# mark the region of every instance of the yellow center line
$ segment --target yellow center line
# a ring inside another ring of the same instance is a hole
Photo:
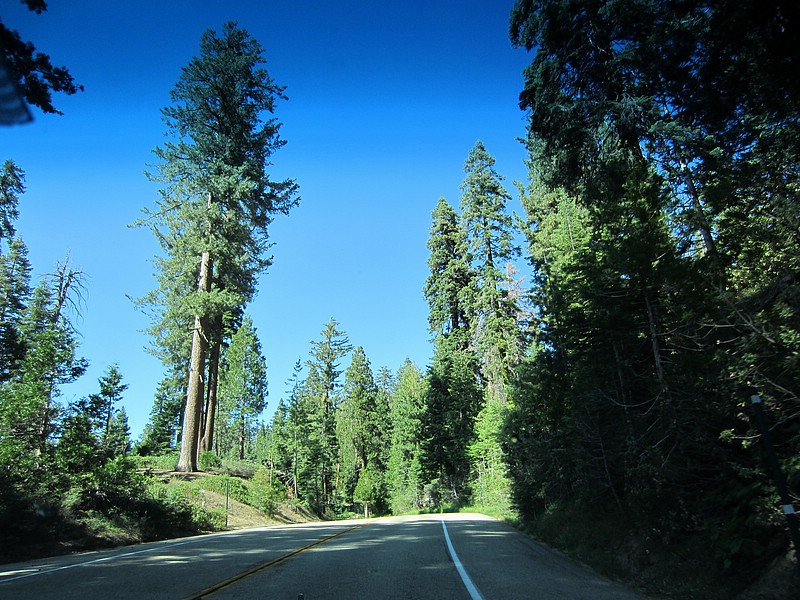
[[[314,547],[339,537],[347,533],[364,526],[367,523],[363,523],[351,527],[335,534],[328,536],[260,565],[256,566],[234,576],[208,587],[185,598],[184,600],[200,600],[229,587],[242,580],[292,557]]]

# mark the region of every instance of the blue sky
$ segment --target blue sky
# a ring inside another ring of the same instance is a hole
[[[128,2],[50,0],[48,12],[35,16],[20,3],[6,2],[1,18],[69,71],[86,90],[72,97],[57,95],[54,102],[65,116],[35,114],[35,123],[0,130],[0,160],[11,158],[26,171],[27,192],[21,199],[17,228],[29,248],[36,278],[67,256],[86,274],[86,297],[77,325],[81,335],[80,353],[91,362],[86,376],[63,390],[65,402],[97,391],[97,380],[113,362],[118,364],[129,387],[123,401],[135,437],[143,430],[163,368],[146,350],[148,320],[130,301],[155,287],[151,260],[159,250],[149,230],[127,228],[157,196],[157,186],[143,176],[155,148],[165,141],[160,112],[184,65],[198,52],[201,33],[232,19],[261,42],[272,78],[287,88],[288,101],[279,102],[276,111],[287,145],[274,156],[273,179],[294,178],[300,186],[301,206],[272,225],[274,265],[260,279],[258,295],[248,309],[255,322],[267,362],[270,393],[267,415],[285,393],[296,360],[307,358],[310,343],[334,316],[355,346],[363,346],[375,372],[383,365],[396,372],[407,356],[424,369],[431,355],[423,286],[428,273],[426,244],[433,209],[440,195],[458,207],[465,157],[479,138],[485,143],[514,198],[509,209],[520,211],[512,181],[525,179],[524,149],[517,139],[525,134],[525,118],[516,104],[529,56],[508,42],[508,16],[514,0],[408,0],[404,2],[285,0],[281,1],[141,0]]]

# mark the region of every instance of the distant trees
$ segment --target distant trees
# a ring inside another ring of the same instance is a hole
[[[304,384],[303,401],[309,428],[309,436],[306,451],[308,472],[307,478],[313,478],[314,502],[323,510],[331,510],[334,502],[334,476],[337,472],[339,450],[336,432],[336,413],[339,403],[340,376],[344,372],[339,361],[351,351],[352,347],[346,334],[339,329],[339,324],[333,317],[325,326],[321,334],[321,339],[310,343],[312,348],[309,359],[306,363],[308,374]]]
[[[158,454],[173,448],[179,440],[180,425],[182,421],[183,409],[185,405],[186,387],[185,382],[187,374],[174,368],[171,374],[163,378],[157,387],[153,404],[151,408],[148,422],[144,429],[139,450],[145,454]]]
[[[255,420],[265,408],[267,391],[266,365],[258,338],[251,318],[247,315],[243,318],[242,323],[232,337],[229,347],[225,350],[225,359],[221,373],[219,387],[220,409],[218,418],[222,425],[218,437],[222,441],[220,451],[224,455],[232,452],[231,443],[235,441],[235,455],[244,460],[246,448],[254,438]]]
[[[385,478],[389,507],[392,512],[400,514],[422,507],[424,486],[427,482],[423,472],[422,456],[423,430],[423,419],[425,396],[425,382],[422,374],[412,361],[407,359],[398,371],[396,385],[389,399],[389,430],[390,436]]]
[[[501,412],[508,401],[508,388],[512,372],[523,352],[518,300],[511,292],[510,272],[505,266],[519,253],[514,242],[513,222],[505,207],[510,195],[502,186],[502,177],[494,168],[495,160],[478,140],[465,161],[465,179],[462,184],[461,216],[444,199],[440,199],[433,213],[433,223],[428,243],[430,275],[426,281],[425,294],[430,307],[429,322],[435,345],[433,360],[428,370],[423,419],[423,451],[421,456],[429,481],[434,481],[454,501],[462,502],[470,497],[472,482],[505,481],[499,433],[503,418],[488,418]],[[480,420],[481,442],[477,447],[476,426]],[[500,405],[486,410],[487,403]],[[494,474],[486,477],[487,469]]]
[[[108,456],[114,456],[126,453],[130,448],[130,442],[127,429],[127,417],[123,408],[115,408],[122,399],[122,395],[128,386],[122,383],[122,376],[117,365],[111,365],[105,375],[99,380],[100,388],[99,392],[88,397],[85,409],[91,420],[92,428],[98,437],[101,451]]]
[[[99,381],[99,392],[77,401],[69,407],[56,448],[56,458],[68,472],[86,481],[96,474],[110,461],[127,454],[130,450],[130,433],[124,408],[114,407],[122,398],[122,394],[127,388],[116,365],[112,365]]]
[[[425,379],[417,367],[407,360],[396,375],[384,367],[374,374],[364,348],[358,347],[353,351],[348,337],[334,318],[323,327],[320,339],[311,342],[309,358],[305,363],[305,377],[301,377],[304,365],[298,361],[287,399],[280,402],[266,433],[263,458],[284,488],[286,497],[321,513],[333,516],[359,513],[368,514],[419,510],[423,505],[426,485],[429,481],[424,465],[424,445]],[[351,360],[345,369],[340,362],[349,355]]]
[[[384,405],[385,396],[379,393],[367,358],[362,347],[357,347],[352,355],[351,363],[346,371],[341,399],[336,412],[336,435],[339,452],[338,463],[338,488],[343,506],[351,506],[354,501],[363,503],[365,515],[370,513],[370,508],[385,502],[385,450],[388,442],[387,421],[388,405]]]
[[[144,222],[152,228],[166,254],[158,263],[160,288],[143,301],[156,307],[156,341],[167,351],[173,365],[186,360],[189,366],[178,470],[196,471],[200,448],[211,449],[218,376],[223,347],[230,330],[236,328],[245,306],[254,294],[256,278],[271,262],[263,256],[268,245],[268,227],[275,213],[287,213],[296,202],[297,185],[291,180],[273,182],[266,171],[271,154],[285,143],[279,136],[280,122],[270,117],[277,99],[284,98],[283,88],[274,83],[263,66],[263,50],[258,42],[233,23],[226,24],[219,35],[210,29],[201,37],[200,54],[186,66],[172,93],[173,105],[162,110],[171,140],[155,151],[160,161],[151,177],[163,185],[157,211],[146,211]],[[188,338],[175,339],[179,331],[192,330],[191,349],[187,354]],[[193,282],[190,272],[199,274]]]

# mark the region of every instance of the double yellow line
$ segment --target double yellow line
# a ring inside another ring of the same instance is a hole
[[[183,600],[200,600],[229,587],[244,579],[286,560],[309,549],[327,542],[364,526],[365,522],[351,527],[335,534],[328,536],[260,565],[258,565],[227,579],[217,583],[187,597]]]

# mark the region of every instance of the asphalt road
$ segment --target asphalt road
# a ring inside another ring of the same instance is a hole
[[[452,514],[285,526],[236,531],[16,564],[0,565],[0,598],[112,599],[177,598],[321,600],[326,599],[402,600],[421,599],[485,600],[533,599],[633,600],[639,596],[539,544],[505,524],[481,515]]]

